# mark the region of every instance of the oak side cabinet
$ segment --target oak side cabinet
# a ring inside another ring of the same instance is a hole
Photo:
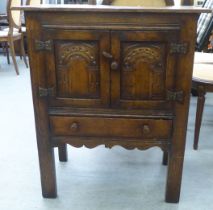
[[[102,144],[109,148],[119,145],[127,149],[137,148],[143,150],[156,146],[161,148],[164,154],[163,164],[168,164],[168,171],[166,193],[166,201],[174,203],[179,201],[184,154],[193,63],[196,35],[197,20],[201,12],[210,12],[201,8],[183,7],[153,8],[73,5],[69,6],[55,6],[46,5],[39,7],[21,7],[25,12],[29,52],[33,98],[35,114],[42,192],[44,197],[53,198],[57,196],[54,156],[53,148],[58,147],[60,161],[67,161],[67,144],[77,147],[93,148]]]

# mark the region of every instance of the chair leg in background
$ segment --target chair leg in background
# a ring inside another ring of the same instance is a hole
[[[15,50],[13,40],[9,39],[8,43],[9,41],[9,43],[11,54],[15,69],[17,75],[19,75],[18,64],[17,66],[16,57]]]
[[[9,51],[8,47],[9,49],[8,43],[5,43],[5,47],[7,59],[8,64],[10,64],[10,59]]]
[[[193,146],[194,150],[197,150],[198,148],[199,137],[201,125],[202,120],[203,112],[205,101],[205,93],[206,95],[205,88],[203,87],[199,87],[198,89],[198,93],[197,108],[195,124],[194,140],[194,144]]]
[[[23,56],[22,49],[22,41],[20,39],[20,43],[19,41],[21,51],[20,54],[20,58],[22,61]]]
[[[6,57],[6,50],[5,45],[6,47],[7,42],[2,42],[1,44],[4,57],[5,55]]]
[[[23,35],[20,42],[21,44],[21,53],[24,59],[25,64],[28,69],[28,64],[25,51],[24,46]]]

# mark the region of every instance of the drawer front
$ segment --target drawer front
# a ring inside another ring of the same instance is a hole
[[[88,136],[89,137],[110,137],[133,138],[137,138],[154,139],[152,138],[161,139],[169,139],[171,135],[172,131],[172,120],[150,119],[143,119],[121,118],[111,118],[103,117],[105,118],[93,117],[72,117],[50,116],[50,123],[52,134],[55,136],[76,136],[80,137],[80,136],[84,137]]]

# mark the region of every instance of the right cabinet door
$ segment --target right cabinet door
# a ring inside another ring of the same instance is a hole
[[[150,109],[150,108],[157,109],[170,109],[173,104],[167,101],[167,92],[175,89],[175,69],[178,65],[177,54],[171,53],[171,44],[178,43],[179,31],[177,30],[165,31],[112,31],[111,38],[111,50],[113,57],[111,68],[111,106],[115,108]],[[117,63],[117,69],[116,67],[115,63]]]

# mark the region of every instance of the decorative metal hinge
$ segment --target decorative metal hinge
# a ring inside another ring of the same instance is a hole
[[[50,97],[54,95],[54,88],[43,88],[39,87],[39,97],[49,97],[50,95]]]
[[[35,40],[35,49],[38,51],[46,51],[44,50],[49,51],[53,50],[52,49],[52,41],[51,40],[45,41],[43,41]]]
[[[178,91],[176,92],[167,90],[167,99],[168,101],[172,101],[183,102],[184,98],[184,94],[183,91]]]
[[[186,54],[188,51],[188,43],[171,43],[170,46],[170,53],[173,54]]]

